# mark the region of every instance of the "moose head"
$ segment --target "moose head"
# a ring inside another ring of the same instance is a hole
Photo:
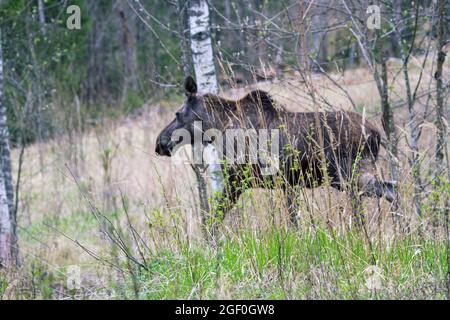
[[[210,116],[207,111],[205,106],[204,97],[197,92],[197,85],[194,79],[189,75],[184,82],[184,86],[186,98],[181,108],[175,113],[175,117],[161,132],[157,138],[155,152],[159,155],[170,157],[173,153],[175,146],[179,147],[186,144],[193,144],[194,142],[195,131],[200,129],[202,135],[205,130],[211,127],[210,122]],[[195,125],[201,123],[201,128]]]

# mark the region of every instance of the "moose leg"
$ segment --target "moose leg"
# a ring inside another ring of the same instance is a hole
[[[227,191],[223,191],[223,192],[215,196],[214,201],[213,207],[215,218],[221,222],[225,217],[226,213],[232,209],[241,194],[241,190],[235,188],[231,186],[229,186]]]
[[[335,165],[334,163],[330,163],[328,167],[328,171],[330,175],[331,185],[334,188],[340,191],[345,191],[349,192],[350,198],[350,205],[352,214],[356,222],[357,228],[362,228],[365,223],[365,217],[362,211],[361,204],[361,196],[358,191],[358,186],[352,178],[351,180],[351,168],[345,158],[339,160],[339,165]]]
[[[351,196],[350,202],[352,214],[356,221],[356,224],[359,229],[360,230],[364,228],[366,222],[366,218],[363,211],[362,205],[362,201],[361,196],[358,192],[352,185],[350,188],[350,198]]]
[[[218,228],[220,224],[224,219],[226,214],[232,209],[239,198],[243,191],[242,187],[237,184],[237,180],[235,175],[229,175],[224,190],[221,192],[216,193],[213,197],[212,204],[211,229],[211,234],[214,239],[216,235]]]

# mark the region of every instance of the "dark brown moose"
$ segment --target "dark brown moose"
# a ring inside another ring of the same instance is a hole
[[[175,147],[180,144],[195,143],[192,137],[189,142],[173,138],[174,130],[185,129],[194,137],[195,123],[201,122],[203,134],[213,129],[224,134],[221,141],[215,137],[203,137],[205,143],[222,143],[229,148],[237,148],[235,142],[226,141],[226,131],[231,129],[268,130],[278,129],[279,157],[279,170],[271,175],[263,174],[263,166],[258,163],[229,163],[225,161],[221,164],[225,181],[224,190],[217,199],[222,216],[233,206],[243,191],[249,188],[282,188],[286,193],[292,221],[296,225],[296,214],[292,190],[296,187],[314,188],[326,183],[339,190],[349,190],[355,200],[361,195],[372,197],[384,197],[389,201],[396,199],[395,182],[380,181],[371,173],[380,148],[380,133],[375,127],[358,113],[344,111],[328,112],[288,112],[276,105],[268,93],[260,90],[252,91],[243,98],[236,101],[225,99],[213,94],[197,94],[197,84],[191,76],[185,79],[186,100],[174,119],[159,135],[156,142],[156,154],[170,157]]]

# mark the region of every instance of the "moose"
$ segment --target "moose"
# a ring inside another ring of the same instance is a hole
[[[176,146],[183,144],[194,144],[194,139],[183,139],[172,136],[177,129],[187,130],[192,138],[198,128],[195,124],[200,122],[203,134],[212,129],[223,133],[231,128],[258,130],[279,130],[278,140],[279,146],[278,150],[279,170],[271,174],[264,174],[263,167],[257,163],[232,163],[222,162],[221,166],[225,180],[225,186],[217,199],[218,207],[224,215],[230,210],[244,191],[249,188],[280,188],[286,193],[291,223],[297,225],[297,215],[292,190],[297,187],[314,188],[327,183],[337,190],[350,190],[355,200],[362,196],[384,198],[391,202],[396,199],[396,181],[381,181],[372,173],[379,151],[381,135],[377,128],[358,113],[346,111],[306,112],[289,112],[284,108],[276,104],[269,93],[262,90],[253,90],[240,100],[230,100],[211,93],[201,94],[197,92],[197,85],[194,79],[190,76],[185,79],[184,86],[186,99],[180,110],[176,111],[176,118],[164,128],[157,138],[156,145],[156,154],[171,157]],[[202,138],[204,144],[224,143],[228,148],[236,148],[235,144],[218,140],[227,138],[226,134],[221,138],[207,136]]]

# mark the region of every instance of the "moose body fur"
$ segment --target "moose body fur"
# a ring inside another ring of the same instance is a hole
[[[289,112],[278,106],[267,92],[259,90],[253,91],[240,100],[228,100],[212,94],[198,95],[194,80],[188,78],[185,85],[187,94],[187,100],[175,119],[158,136],[156,152],[163,155],[170,155],[175,143],[169,138],[176,128],[183,128],[193,133],[195,129],[192,124],[196,121],[201,121],[203,132],[207,134],[212,129],[223,134],[220,138],[209,136],[204,140],[208,143],[220,143],[224,146],[236,148],[234,141],[226,141],[228,137],[225,133],[228,129],[263,130],[278,130],[278,144],[279,171],[269,175],[263,173],[263,167],[258,163],[228,163],[222,164],[226,187],[217,199],[218,209],[225,213],[234,205],[242,192],[249,188],[281,188],[286,191],[292,214],[291,220],[296,223],[296,213],[293,207],[294,200],[290,196],[292,188],[299,187],[313,188],[327,183],[339,190],[350,190],[354,196],[363,195],[374,197],[384,197],[390,201],[395,199],[394,182],[379,181],[372,172],[379,151],[380,141],[380,134],[376,127],[358,113],[345,111],[325,112]]]

